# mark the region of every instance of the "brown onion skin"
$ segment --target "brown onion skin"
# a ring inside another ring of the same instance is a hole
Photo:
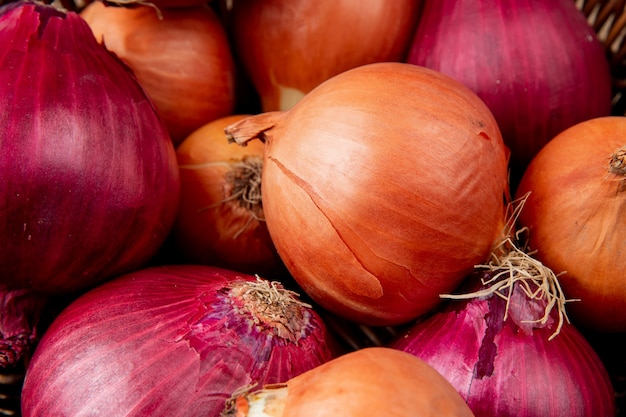
[[[208,5],[186,8],[165,8],[157,10],[149,6],[123,7],[107,6],[99,1],[89,4],[80,14],[90,26],[96,38],[128,64],[154,103],[169,130],[175,145],[195,130],[208,122],[233,113],[235,104],[235,66],[225,30],[216,13]]]
[[[427,0],[406,62],[429,67],[449,75],[468,86],[480,96],[492,111],[499,125],[505,142],[511,151],[511,183],[514,188],[532,158],[546,143],[563,130],[583,120],[611,114],[612,80],[604,49],[590,25],[572,0],[537,1],[532,0]]]
[[[519,218],[520,225],[529,227],[529,244],[536,252],[536,257],[556,272],[561,272],[560,281],[567,297],[581,299],[569,308],[572,319],[578,324],[595,331],[610,332],[626,332],[626,282],[623,275],[626,270],[626,229],[624,223],[626,212],[626,192],[624,188],[624,175],[609,173],[609,160],[616,150],[626,145],[626,117],[616,116],[592,119],[578,124],[562,132],[540,151],[530,164],[523,177],[518,190],[518,196],[530,193]]]
[[[174,221],[178,202],[179,182],[175,153],[168,133],[151,103],[129,69],[96,42],[85,22],[74,12],[63,13],[49,6],[27,2],[4,5],[0,35],[1,78],[0,107],[13,110],[0,112],[0,149],[1,161],[0,210],[0,283],[10,288],[27,288],[46,294],[65,294],[86,289],[112,277],[146,265],[164,241]]]
[[[171,233],[177,249],[187,262],[219,266],[237,270],[242,272],[263,274],[277,271],[281,263],[266,226],[261,201],[253,207],[246,207],[237,199],[233,199],[233,184],[228,178],[228,174],[237,170],[237,164],[241,164],[246,158],[256,160],[262,166],[265,145],[259,141],[251,142],[248,146],[244,147],[228,142],[224,130],[227,126],[248,116],[240,114],[220,118],[209,123],[189,135],[176,149],[181,185],[181,192],[178,214]],[[252,181],[261,180],[260,172]]]
[[[548,340],[555,331],[558,319],[554,309],[546,326],[524,322],[543,315],[544,301],[536,299],[531,301],[517,285],[509,306],[508,318],[504,320],[506,301],[496,295],[466,300],[452,300],[441,309],[402,332],[389,346],[410,353],[429,364],[450,382],[464,399],[477,417],[516,417],[522,415],[528,417],[560,416],[583,417],[614,417],[616,412],[614,391],[606,369],[595,351],[573,324],[565,323],[557,336]]]
[[[170,265],[142,269],[108,282],[88,292],[74,301],[60,313],[43,336],[28,367],[22,393],[22,413],[23,417],[76,416],[82,415],[123,416],[218,417],[226,401],[237,389],[256,383],[263,385],[285,381],[334,357],[333,342],[321,320],[314,310],[303,307],[307,324],[297,327],[293,335],[299,340],[293,341],[275,334],[272,328],[253,322],[252,316],[238,315],[228,299],[228,286],[238,282],[257,281],[255,277],[213,267],[193,265]]]
[[[504,227],[504,196],[508,194],[507,171],[507,152],[494,119],[482,101],[470,90],[446,76],[428,69],[401,63],[376,63],[349,70],[323,83],[288,111],[265,113],[245,119],[227,128],[227,133],[240,143],[259,137],[266,142],[262,189],[265,216],[270,233],[283,262],[306,293],[326,309],[351,320],[372,325],[387,325],[405,322],[427,312],[440,302],[439,294],[452,290],[476,264],[485,260]]]
[[[275,401],[285,409],[267,407],[264,411],[268,417],[329,417],[333,416],[360,417],[367,415],[393,417],[473,417],[472,412],[451,385],[431,367],[414,356],[400,351],[384,347],[367,347],[341,356],[289,380],[286,384],[287,390],[287,398]],[[237,411],[236,417],[260,415],[247,412],[245,405]],[[269,387],[268,392],[272,391],[273,387]]]
[[[234,47],[245,71],[259,94],[263,111],[287,110],[293,106],[297,98],[281,99],[282,89],[295,89],[294,95],[299,98],[329,78],[351,68],[370,63],[389,61],[403,61],[417,23],[422,0],[369,1],[366,6],[360,0],[318,0],[313,2],[306,0],[264,0],[236,1],[227,15],[228,27],[232,35]]]

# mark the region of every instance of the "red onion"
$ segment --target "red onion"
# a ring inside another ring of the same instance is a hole
[[[170,137],[151,103],[127,67],[97,43],[86,23],[74,12],[64,13],[50,6],[31,2],[15,2],[2,7],[0,14],[0,107],[5,110],[0,115],[0,201],[0,239],[3,243],[0,253],[0,284],[10,289],[30,289],[47,294],[67,293],[84,289],[117,275],[142,266],[154,255],[168,234],[176,214],[179,185],[175,154]],[[10,313],[2,309],[2,316]]]
[[[317,313],[278,283],[209,266],[180,265],[147,268],[127,274],[87,292],[68,306],[49,327],[38,345],[26,374],[22,396],[23,417],[42,416],[76,416],[96,413],[103,416],[191,416],[217,417],[224,408],[226,400],[242,387],[283,382],[332,358],[335,354],[331,347],[333,343]]]
[[[564,129],[586,119],[609,114],[611,109],[611,74],[604,50],[595,33],[572,0],[427,0],[407,61],[438,70],[464,83],[478,94],[493,112],[500,127],[505,142],[511,150],[512,183],[516,182],[533,155],[549,140]]]
[[[390,344],[391,347],[412,353],[432,366],[456,388],[477,417],[510,416],[543,417],[547,416],[612,417],[616,413],[614,393],[608,374],[598,355],[580,332],[566,320],[564,313],[565,300],[554,273],[527,254],[515,250],[501,256],[484,271],[477,271],[468,285],[476,285],[472,280],[482,278],[478,291],[455,298],[468,298],[462,301],[452,301],[443,308],[410,328]]]

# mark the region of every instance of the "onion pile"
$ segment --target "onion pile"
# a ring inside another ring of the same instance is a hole
[[[246,393],[233,397],[223,417],[294,417],[327,416],[360,417],[367,415],[394,417],[416,416],[425,417],[473,417],[472,412],[451,385],[431,367],[414,356],[400,351],[383,347],[370,347],[343,355],[289,380],[285,383]]]
[[[581,121],[598,116],[609,115],[611,110],[612,80],[604,49],[585,17],[571,0],[427,0],[406,62],[428,67],[442,72],[465,84],[479,95],[493,112],[501,130],[505,142],[511,150],[512,187],[516,184],[533,156],[551,139],[563,130]]]
[[[333,350],[334,343],[316,312],[279,284],[251,276],[207,266],[180,265],[147,268],[124,275],[88,292],[74,301],[56,318],[39,343],[26,374],[22,395],[22,412],[24,417],[97,415],[118,416],[191,416],[218,417],[229,397],[244,387],[284,382],[333,358],[338,353]]]
[[[215,265],[250,273],[274,273],[281,263],[266,226],[263,212],[261,187],[264,147],[261,141],[251,142],[250,146],[242,147],[227,141],[224,130],[227,126],[246,117],[246,115],[232,115],[210,122],[187,137],[176,149],[181,185],[181,194],[178,215],[172,230],[173,240],[182,258],[188,262]]]
[[[263,111],[287,110],[320,83],[344,71],[361,65],[386,61],[403,61],[417,23],[422,0],[369,0],[366,6],[360,0],[318,0],[314,2],[306,0],[266,0],[234,1],[227,15],[235,52],[260,97]]]
[[[216,13],[208,5],[182,8],[165,8],[157,9],[144,5],[129,7],[107,6],[99,0],[87,6],[80,14],[90,26],[97,39],[118,56],[131,68],[155,105],[169,130],[173,141],[177,144],[192,132],[208,122],[233,113],[235,104],[235,66],[226,32]]]
[[[163,243],[174,221],[178,203],[179,181],[174,150],[168,133],[148,98],[127,67],[97,43],[86,23],[74,12],[63,13],[51,6],[26,1],[5,5],[0,11],[0,107],[9,110],[0,112],[0,242],[0,285],[4,290],[27,289],[46,294],[63,294],[85,289],[112,277],[145,265]],[[30,311],[20,311],[4,304],[1,313],[4,323],[23,323],[21,317],[33,317]],[[5,328],[0,336],[15,335],[13,331]],[[22,351],[7,353],[17,359]],[[30,340],[32,335],[19,336]]]
[[[572,319],[578,324],[594,331],[626,332],[626,281],[624,277],[626,269],[626,178],[626,117],[602,117],[582,122],[564,131],[543,148],[533,160],[522,178],[518,193],[530,193],[526,205],[520,216],[520,224],[530,229],[530,245],[540,260],[555,271],[561,273],[560,280],[567,296],[581,300],[570,307]]]
[[[351,320],[368,325],[392,325],[409,321],[430,310],[440,302],[439,294],[453,290],[476,264],[485,260],[502,233],[505,213],[504,201],[508,193],[507,170],[507,152],[492,114],[480,99],[465,86],[438,72],[404,63],[375,63],[349,70],[321,84],[288,111],[263,113],[242,120],[226,128],[226,133],[240,145],[258,139],[266,142],[262,183],[263,208],[268,228],[279,255],[301,288],[325,309]]]

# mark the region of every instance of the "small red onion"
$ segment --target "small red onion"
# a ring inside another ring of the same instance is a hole
[[[91,290],[70,304],[49,327],[38,345],[26,374],[22,397],[23,417],[96,415],[109,416],[192,416],[217,417],[224,408],[226,400],[237,390],[246,386],[283,382],[334,357],[333,342],[324,324],[315,311],[278,283],[210,266],[178,265],[147,268],[127,274]]]
[[[21,1],[3,6],[0,12],[0,109],[0,195],[0,284],[8,289],[29,289],[45,294],[65,294],[88,288],[112,277],[145,265],[154,255],[165,239],[175,218],[178,203],[179,183],[175,154],[171,140],[154,107],[128,68],[96,42],[87,24],[74,12],[63,12],[39,2]],[[25,311],[3,308],[0,312],[6,323],[18,323],[31,314]],[[2,337],[17,333],[20,329],[4,329]],[[8,314],[17,315],[9,321]]]
[[[616,416],[614,392],[608,374],[598,355],[580,332],[564,316],[564,300],[555,275],[531,257],[518,251],[513,251],[499,258],[495,268],[476,273],[470,280],[481,278],[483,283],[477,292],[458,296],[463,301],[452,301],[443,308],[410,328],[390,343],[390,347],[412,353],[432,366],[452,384],[466,401],[476,417],[537,417],[554,416],[585,417]],[[523,271],[523,276],[515,271]]]
[[[559,132],[583,120],[611,113],[611,74],[604,50],[585,17],[571,0],[427,0],[407,59],[409,63],[421,65],[443,72],[468,86],[480,96],[492,111],[500,127],[505,142],[511,150],[512,183],[516,182],[533,155],[547,142]]]

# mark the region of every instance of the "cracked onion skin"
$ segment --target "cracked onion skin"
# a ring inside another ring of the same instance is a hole
[[[368,325],[391,325],[407,322],[429,311],[440,302],[439,295],[455,288],[476,264],[485,260],[504,228],[505,200],[508,195],[507,152],[492,114],[475,93],[447,76],[425,68],[403,63],[376,63],[349,70],[323,83],[288,111],[264,113],[247,118],[225,129],[231,139],[241,144],[257,138],[266,142],[262,187],[264,212],[269,230],[279,255],[301,288],[323,307],[345,318]]]
[[[37,347],[27,370],[22,393],[22,413],[23,417],[78,416],[117,416],[218,417],[227,399],[237,390],[245,386],[283,382],[334,357],[334,343],[317,313],[292,294],[285,294],[280,290],[267,291],[268,281],[232,271],[208,266],[188,265],[173,265],[147,268],[127,274],[87,292],[65,308],[46,331]]]

